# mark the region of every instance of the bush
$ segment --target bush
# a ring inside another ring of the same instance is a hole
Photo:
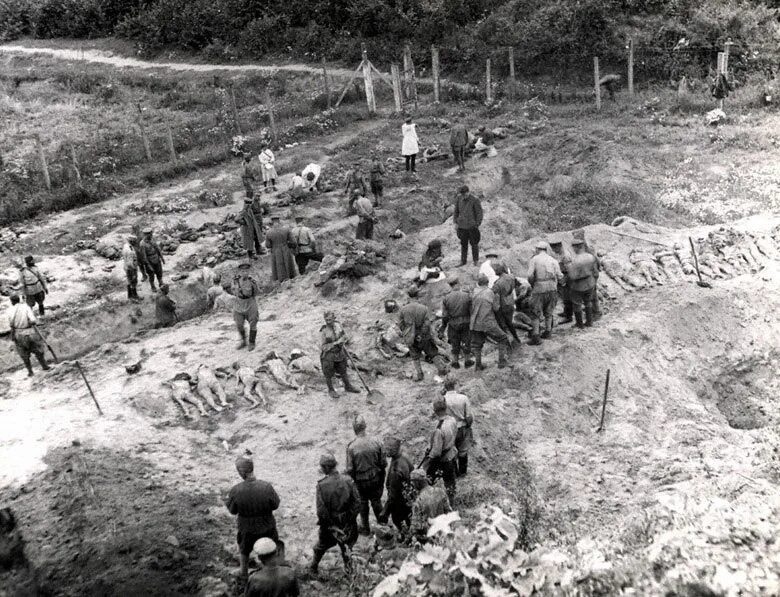
[[[283,32],[287,29],[288,25],[287,19],[282,16],[266,16],[251,21],[242,32],[238,42],[242,52],[253,58],[261,58],[271,50],[282,47],[282,42],[284,38]]]
[[[9,41],[30,34],[32,30],[32,8],[30,0],[0,0],[0,41]]]

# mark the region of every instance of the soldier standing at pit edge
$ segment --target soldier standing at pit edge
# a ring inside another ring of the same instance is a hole
[[[158,243],[152,239],[153,232],[152,228],[147,228],[143,230],[143,238],[140,243],[140,249],[142,261],[146,269],[152,291],[156,292],[155,283],[155,275],[159,284],[162,285],[163,271],[162,266],[165,261]]]
[[[540,345],[542,338],[547,339],[551,334],[554,314],[558,296],[557,292],[558,286],[564,279],[557,260],[547,253],[547,242],[541,241],[536,244],[536,253],[530,261],[527,274],[527,278],[532,287],[532,303],[534,311],[534,316],[532,322],[532,337],[529,344],[534,345]],[[540,328],[544,321],[544,329],[540,335]]]
[[[572,246],[575,252],[570,268],[569,283],[577,328],[589,327],[593,325],[593,295],[596,290],[596,278],[598,274],[598,263],[595,256],[585,251],[585,241],[581,239],[573,239]],[[583,323],[583,306],[585,314],[585,320]]]
[[[247,346],[245,322],[249,324],[249,351],[254,350],[257,332],[257,326],[259,315],[256,298],[259,294],[259,285],[250,272],[251,264],[247,261],[238,265],[239,269],[233,279],[231,286],[231,293],[235,298],[233,304],[233,318],[240,336],[239,350]]]
[[[377,520],[381,520],[382,508],[381,500],[384,490],[386,461],[382,443],[375,438],[366,435],[366,421],[361,415],[357,415],[353,422],[353,428],[356,438],[347,445],[346,456],[345,474],[349,476],[355,481],[361,501],[359,534],[370,535],[369,512],[369,503]]]
[[[461,246],[461,266],[466,265],[469,245],[470,244],[474,266],[478,264],[479,258],[480,227],[483,219],[483,210],[480,200],[469,192],[469,186],[463,185],[459,190],[455,203],[453,218],[457,236]]]
[[[325,324],[320,328],[321,340],[321,351],[320,356],[321,368],[326,381],[329,394],[331,398],[338,398],[338,394],[333,385],[333,378],[336,373],[341,376],[346,391],[352,393],[360,393],[360,390],[353,386],[349,378],[347,370],[347,358],[345,353],[346,349],[344,345],[348,339],[341,325],[336,321],[335,314],[331,311],[326,311],[324,315]]]

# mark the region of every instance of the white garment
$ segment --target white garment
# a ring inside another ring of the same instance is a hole
[[[306,190],[310,190],[315,186],[319,179],[322,171],[322,169],[320,165],[316,163],[309,163],[303,170],[301,175],[304,181],[304,185]],[[314,178],[309,181],[307,175],[310,173],[314,174]]]
[[[292,179],[291,184],[291,190],[299,189],[303,189],[304,187],[304,180],[301,176],[296,174]]]
[[[129,241],[124,244],[122,251],[122,256],[124,264],[125,271],[138,269],[137,255],[133,246],[132,246]]]
[[[410,124],[403,123],[402,128],[403,139],[402,144],[402,156],[415,155],[419,152],[419,142],[416,130],[416,126],[414,123]]]
[[[29,328],[38,322],[31,308],[24,302],[19,303],[8,308],[7,315],[9,325],[12,330],[19,330]]]
[[[264,183],[278,178],[275,166],[275,157],[273,153],[270,149],[264,149],[259,156],[259,160],[262,165],[262,176]]]
[[[495,282],[499,277],[495,272],[492,266],[491,260],[487,259],[481,266],[479,270],[479,274],[485,275],[488,279],[488,287],[492,289]]]

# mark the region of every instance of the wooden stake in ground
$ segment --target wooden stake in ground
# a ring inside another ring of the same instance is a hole
[[[486,104],[492,104],[493,100],[492,91],[491,68],[491,59],[487,57],[486,62],[486,91],[485,100]]]
[[[365,44],[362,44],[362,61],[361,63],[363,74],[365,95],[369,114],[376,114],[376,103],[372,78],[371,64],[368,58]]]
[[[325,64],[325,60],[323,56],[322,60],[323,82],[323,92],[326,96],[327,105],[327,109],[330,110],[331,106],[331,92],[330,85],[326,68]]]
[[[415,111],[417,110],[417,94],[415,70],[412,58],[411,46],[410,43],[406,43],[404,47],[404,52],[403,56],[404,64],[404,78],[406,90],[406,99],[413,102]]]
[[[432,74],[433,78],[434,103],[440,103],[440,72],[439,49],[435,46],[431,45]]]
[[[391,63],[391,77],[393,89],[395,108],[396,113],[401,114],[403,110],[403,96],[401,78],[399,66],[395,63]]]
[[[594,88],[596,105],[596,109],[600,111],[601,109],[601,94],[600,75],[599,58],[595,56],[593,60],[594,66]]]
[[[629,38],[628,43],[628,67],[627,78],[628,92],[630,96],[634,96],[634,43],[633,38]]]
[[[694,259],[694,263],[698,279],[697,285],[704,288],[710,288],[712,287],[710,283],[703,281],[699,268],[697,253],[693,241],[691,237],[689,237],[689,241],[692,253]]]
[[[509,72],[509,96],[511,101],[514,101],[515,97],[515,87],[516,83],[515,70],[515,63],[514,50],[513,46],[508,48]]]
[[[140,103],[137,104],[138,118],[138,124],[141,134],[144,147],[145,154],[147,161],[151,162],[153,160],[149,141],[145,130],[143,114],[142,108]]]
[[[51,190],[52,186],[46,158],[44,149],[39,136],[35,134],[34,138],[40,162],[45,185],[46,185],[47,190]]]
[[[95,404],[100,415],[104,414],[89,383],[81,366],[79,360],[75,361],[75,365],[81,375],[86,386]]]
[[[273,108],[271,101],[271,97],[269,88],[267,86],[264,92],[264,100],[269,117],[269,123],[271,131],[272,140],[275,145],[277,142],[277,132],[274,113]]]
[[[608,369],[606,373],[606,377],[601,414],[600,422],[599,426],[596,431],[600,432],[604,429],[604,425],[606,409],[608,394],[610,378],[610,369]]]
[[[717,77],[724,73],[725,52],[719,52],[717,55]],[[719,101],[719,108],[722,110],[724,106],[724,100],[722,97]]]
[[[74,146],[72,142],[68,142],[70,156],[76,177],[77,181],[81,183],[81,176],[76,155]]]
[[[335,108],[338,108],[341,103],[346,95],[350,86],[355,79],[362,70],[362,62],[361,62],[345,85],[335,105]]]

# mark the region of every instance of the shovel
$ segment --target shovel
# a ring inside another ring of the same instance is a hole
[[[712,288],[711,284],[702,280],[701,274],[699,268],[697,255],[693,241],[691,237],[689,237],[689,240],[694,260],[694,263],[698,278],[697,285],[704,288]]]
[[[343,347],[345,355],[356,372],[363,386],[367,392],[367,402],[370,404],[375,404],[384,401],[385,399],[384,395],[378,390],[371,390],[365,381],[360,371],[355,364],[348,350],[344,347]]]

